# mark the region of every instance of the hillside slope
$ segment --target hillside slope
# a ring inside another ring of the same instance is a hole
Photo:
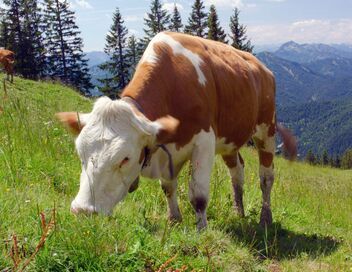
[[[35,82],[15,78],[15,84],[8,84],[9,97],[4,100],[2,86],[0,91],[0,241],[9,241],[0,245],[0,270],[11,267],[8,244],[11,244],[11,235],[16,233],[22,250],[26,251],[27,256],[33,252],[41,234],[39,216],[40,210],[49,215],[51,208],[56,207],[56,226],[45,245],[30,264],[29,271],[156,271],[164,263],[172,257],[168,266],[174,269],[187,266],[187,271],[273,271],[348,271],[352,265],[352,232],[351,228],[352,198],[351,172],[310,166],[298,163],[290,163],[280,158],[275,160],[276,182],[273,189],[272,202],[274,225],[266,231],[258,226],[261,199],[257,172],[258,166],[256,152],[251,149],[244,149],[242,153],[246,163],[245,204],[246,219],[238,218],[233,211],[231,186],[227,170],[219,158],[215,163],[211,185],[211,200],[208,211],[209,228],[200,234],[196,230],[193,212],[188,200],[188,181],[191,173],[187,165],[179,177],[179,191],[180,206],[184,221],[176,225],[167,224],[166,202],[157,181],[142,179],[140,188],[118,205],[111,217],[93,216],[72,216],[69,211],[70,202],[76,194],[79,185],[80,163],[75,153],[73,139],[53,118],[54,112],[73,110],[88,111],[93,103],[67,88],[56,84]]]
[[[295,135],[299,138],[299,151],[303,156],[311,148],[315,154],[322,154],[324,150],[327,150],[329,154],[336,154],[340,155],[344,153],[344,151],[352,147],[352,98],[349,99],[323,102],[311,102],[289,107],[278,107],[278,119],[293,130]]]

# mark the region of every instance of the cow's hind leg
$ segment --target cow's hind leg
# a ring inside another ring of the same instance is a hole
[[[191,162],[192,168],[192,179],[189,184],[189,195],[190,201],[196,213],[197,227],[199,231],[205,228],[207,224],[206,211],[207,206],[209,197],[209,191],[210,177],[214,159],[215,155],[215,136],[212,130],[208,132],[201,132],[195,144],[192,154]]]
[[[234,203],[235,209],[240,216],[244,218],[243,196],[244,174],[244,162],[241,156],[237,151],[236,154],[232,155],[223,156],[223,158],[225,162],[229,169],[232,181],[233,188],[234,192]]]
[[[272,216],[270,199],[271,191],[273,185],[274,179],[274,168],[273,161],[275,149],[275,124],[267,125],[263,124],[256,127],[256,132],[253,139],[258,150],[260,166],[259,167],[260,185],[262,193],[262,205],[260,221],[261,225],[263,226],[272,224]]]
[[[161,186],[166,196],[168,204],[169,212],[169,220],[174,222],[178,222],[182,221],[182,217],[179,208],[177,198],[177,179],[171,180],[161,179]]]

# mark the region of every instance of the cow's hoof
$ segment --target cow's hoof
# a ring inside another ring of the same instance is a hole
[[[202,219],[198,220],[197,224],[197,228],[198,232],[201,232],[205,230],[207,226],[207,221]]]
[[[181,214],[177,215],[169,215],[169,222],[173,224],[180,223],[182,222],[182,218]]]
[[[269,226],[271,225],[273,220],[272,219],[272,214],[271,209],[267,207],[263,207],[261,212],[260,223],[260,224],[262,227]]]
[[[242,218],[246,217],[245,216],[245,214],[243,206],[237,205],[235,205],[235,210],[238,215]]]

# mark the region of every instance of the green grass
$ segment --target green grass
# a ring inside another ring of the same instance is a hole
[[[44,246],[27,268],[31,271],[155,271],[167,260],[176,255],[170,266],[175,269],[186,265],[189,271],[352,271],[352,172],[311,166],[301,163],[290,163],[280,158],[275,159],[276,180],[272,194],[274,225],[265,231],[258,226],[261,198],[257,171],[258,162],[255,150],[245,148],[242,153],[246,162],[245,171],[246,178],[244,198],[246,217],[241,220],[234,212],[232,205],[232,192],[228,172],[221,160],[217,159],[212,176],[211,199],[208,210],[209,227],[202,233],[197,233],[193,211],[187,197],[189,174],[188,166],[182,170],[178,192],[183,219],[182,224],[170,225],[167,221],[167,204],[157,181],[142,179],[140,187],[117,206],[112,217],[94,216],[73,216],[69,211],[70,202],[78,191],[80,164],[74,149],[73,139],[53,118],[54,112],[71,110],[90,111],[93,102],[81,97],[70,89],[57,84],[29,81],[15,78],[15,84],[8,84],[9,99],[3,100],[3,88],[0,93],[2,111],[0,119],[0,270],[12,266],[7,242],[15,232],[27,254],[33,252],[41,234],[39,211],[48,213],[55,205],[57,212],[57,224]]]

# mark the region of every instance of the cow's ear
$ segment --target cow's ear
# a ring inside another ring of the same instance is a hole
[[[76,112],[59,112],[61,113],[56,113],[55,116],[69,131],[75,135],[78,135],[81,131],[87,122],[87,120],[89,116],[89,114],[84,114]]]
[[[153,123],[156,123],[159,128],[158,128],[156,136],[156,140],[158,144],[162,144],[167,143],[171,140],[176,133],[180,123],[177,119],[169,115],[158,119]]]
[[[179,121],[175,118],[168,115],[160,118],[154,121],[149,121],[146,117],[142,116],[137,116],[133,114],[133,116],[131,119],[131,124],[136,128],[142,132],[148,139],[149,145],[160,144],[165,144],[169,142],[173,137],[176,133],[179,126]]]

